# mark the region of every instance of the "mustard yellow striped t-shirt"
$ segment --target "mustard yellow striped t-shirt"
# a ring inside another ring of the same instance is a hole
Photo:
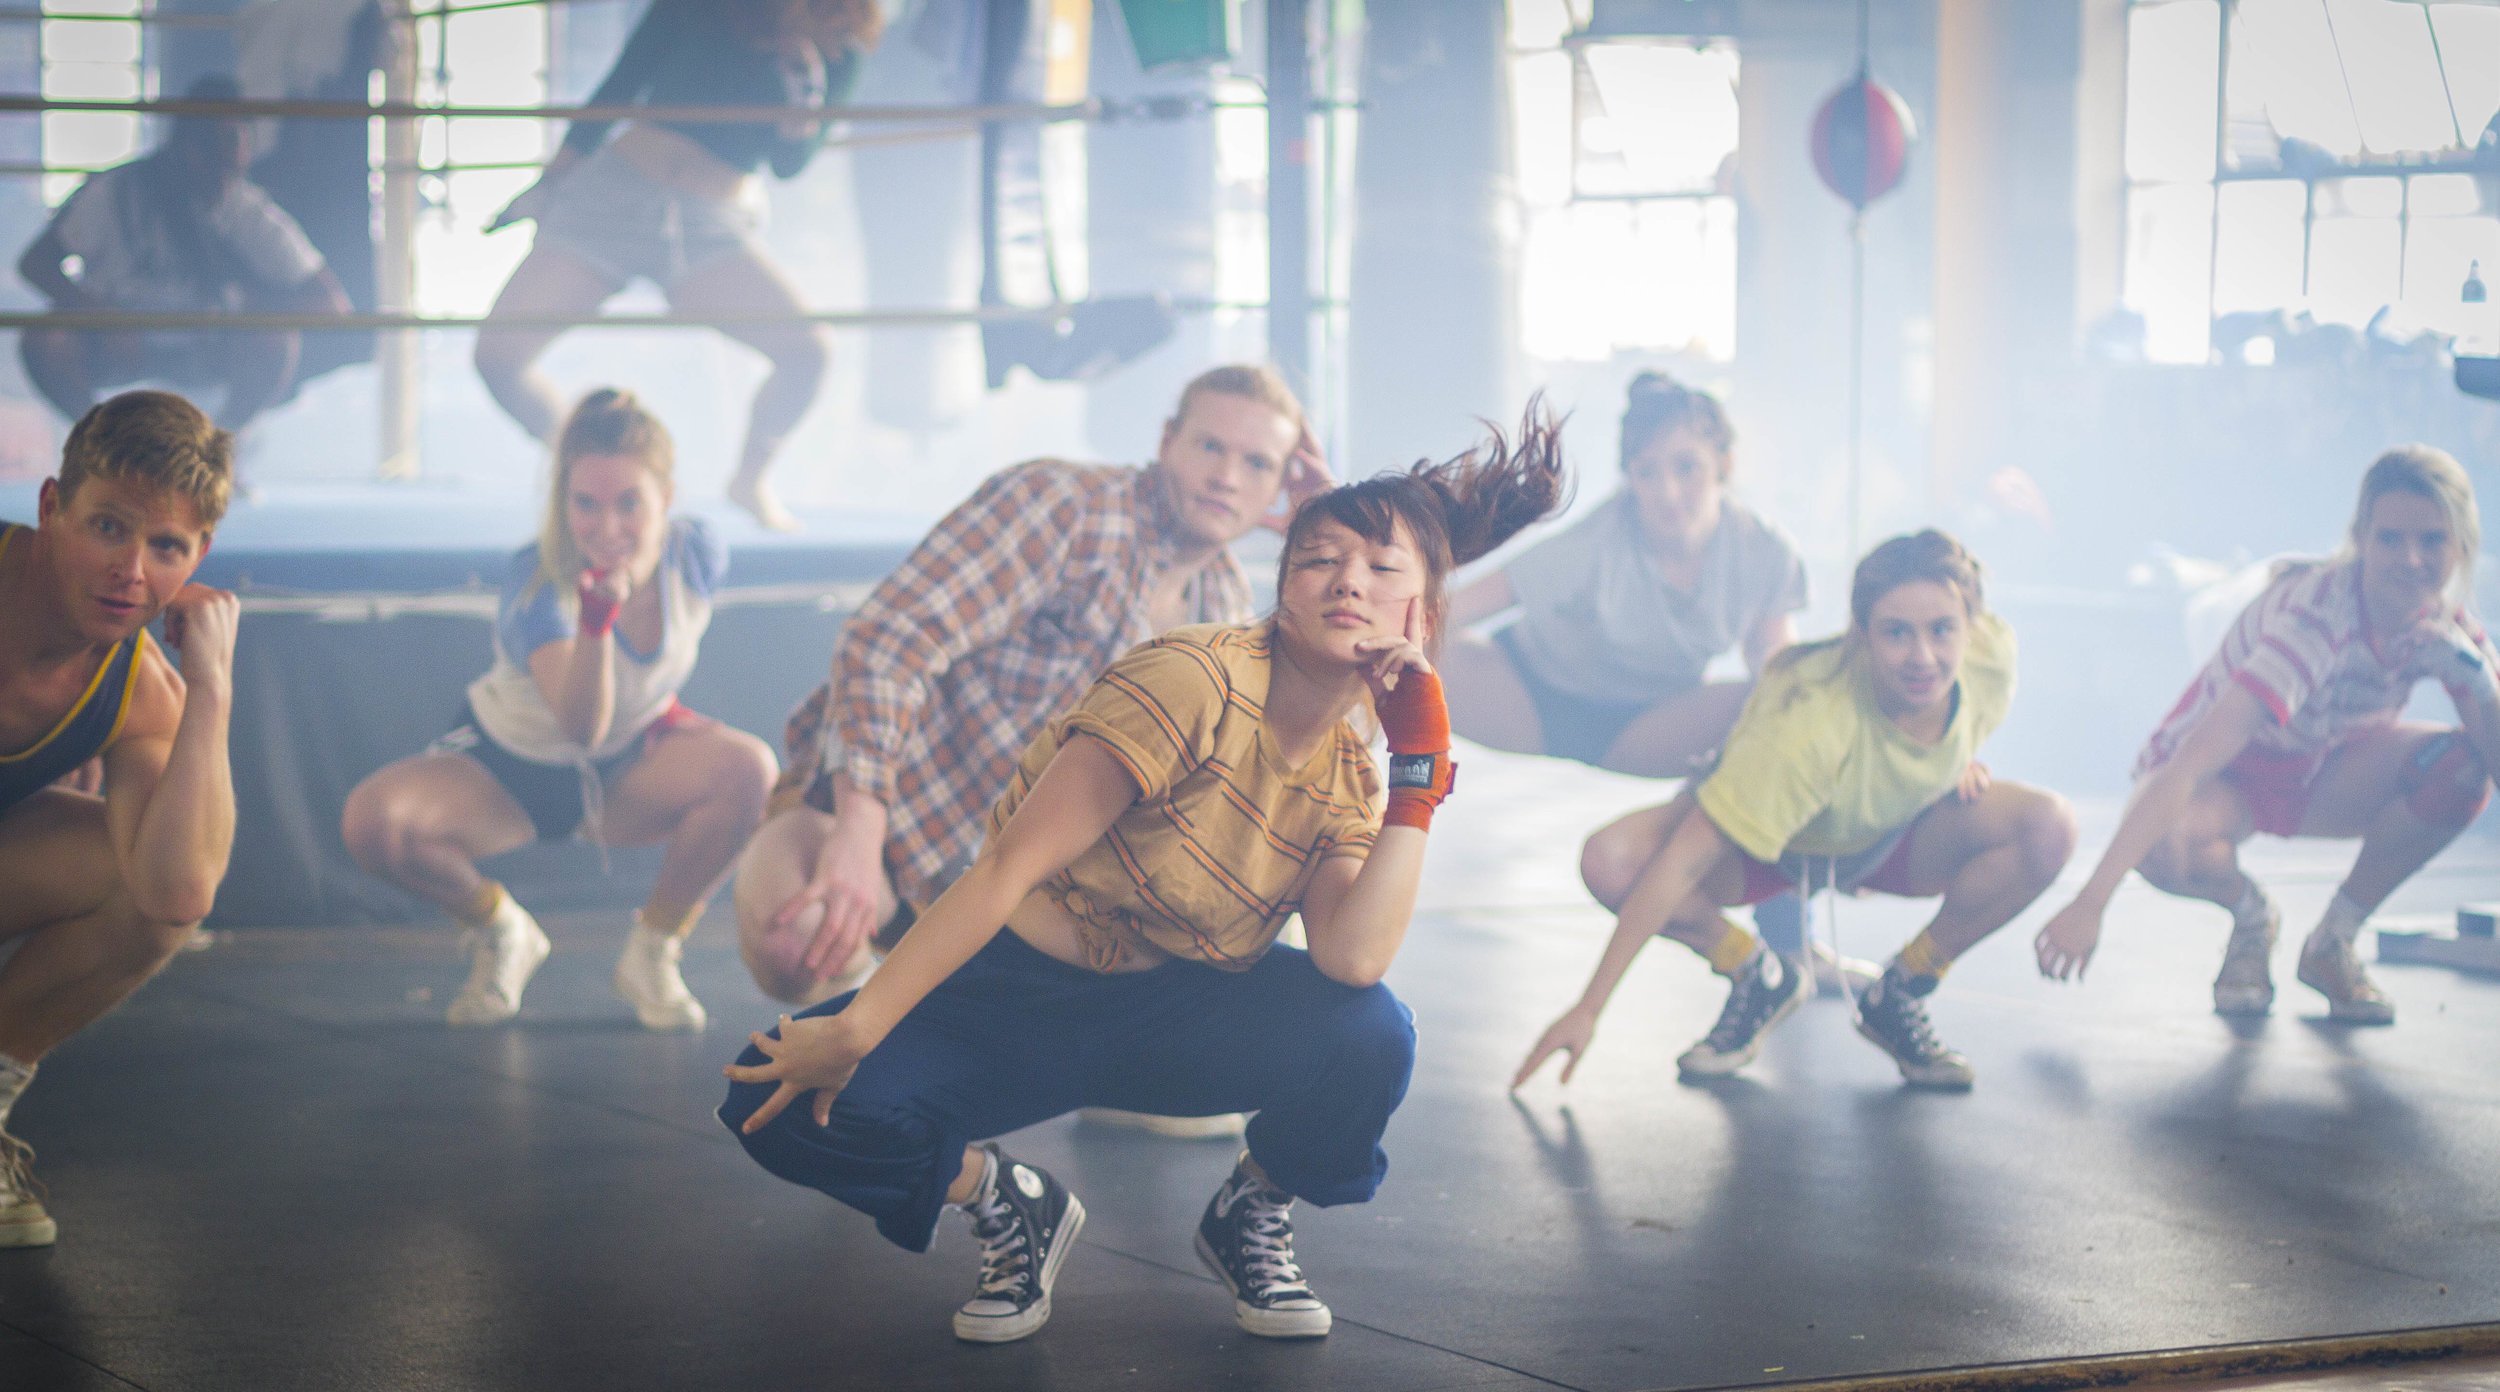
[[[1377,835],[1383,798],[1378,774],[1364,742],[1343,721],[1301,767],[1289,767],[1262,723],[1274,643],[1271,621],[1247,625],[1201,625],[1178,628],[1118,659],[1068,713],[1055,720],[1026,748],[1012,782],[990,815],[992,835],[1004,825],[1059,750],[1079,734],[1100,742],[1129,773],[1141,795],[1102,838],[1041,888],[1076,919],[1093,967],[1109,971],[1139,944],[1228,970],[1245,970],[1262,956],[1298,905],[1321,861],[1334,856],[1366,857]]]

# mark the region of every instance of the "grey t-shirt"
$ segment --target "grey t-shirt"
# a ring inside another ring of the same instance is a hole
[[[1737,646],[1763,621],[1805,608],[1808,582],[1797,549],[1783,531],[1732,499],[1723,502],[1720,523],[1705,546],[1697,584],[1689,591],[1669,585],[1648,555],[1631,495],[1621,491],[1578,522],[1512,559],[1503,570],[1523,610],[1511,637],[1542,682],[1575,696],[1625,704],[1650,704],[1700,685],[1705,668],[1716,655]]]

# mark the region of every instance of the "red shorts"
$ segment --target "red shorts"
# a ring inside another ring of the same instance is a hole
[[[1909,847],[1916,824],[1915,820],[1898,834],[1888,851],[1869,873],[1852,876],[1847,857],[1839,857],[1835,888],[1845,892],[1877,892],[1903,897],[1920,897],[1911,886],[1908,876]],[[1784,894],[1799,892],[1801,876],[1792,877],[1784,868],[1766,863],[1738,851],[1744,874],[1742,904],[1751,906]]]
[[[2304,821],[2315,778],[2324,762],[2324,755],[2267,751],[2251,747],[2243,750],[2222,772],[2221,777],[2239,792],[2250,808],[2256,831],[2280,837],[2294,836]]]

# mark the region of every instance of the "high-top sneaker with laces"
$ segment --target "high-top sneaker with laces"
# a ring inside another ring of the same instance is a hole
[[[1935,1036],[1920,999],[1935,988],[1934,977],[1909,977],[1896,966],[1889,968],[1860,999],[1856,1027],[1861,1035],[1885,1050],[1895,1061],[1905,1082],[1914,1086],[1944,1089],[1967,1089],[1973,1085],[1976,1073],[1966,1058],[1944,1046]]]
[[[57,1240],[57,1226],[41,1202],[41,1188],[31,1173],[33,1154],[31,1147],[0,1130],[0,1248],[48,1246]]]
[[[633,1007],[643,1027],[656,1031],[700,1031],[706,1026],[707,1012],[685,985],[681,973],[683,939],[648,928],[637,909],[628,939],[612,976],[616,994]]]
[[[2395,1005],[2371,980],[2352,945],[2324,930],[2313,932],[2303,945],[2297,970],[2297,980],[2326,996],[2333,1020],[2362,1025],[2390,1025],[2395,1019]]]
[[[549,940],[531,915],[507,895],[492,921],[463,933],[463,948],[470,954],[472,967],[467,980],[446,1011],[447,1022],[454,1027],[486,1026],[506,1021],[516,1014],[527,982],[552,951]]]
[[[1803,1002],[1808,971],[1767,947],[1758,952],[1753,963],[1738,970],[1721,1014],[1709,1033],[1677,1059],[1678,1072],[1687,1077],[1709,1077],[1730,1074],[1756,1058],[1765,1034]]]
[[[953,1321],[954,1335],[966,1341],[1001,1343],[1022,1339],[1040,1329],[1051,1316],[1051,1287],[1086,1218],[1082,1204],[1047,1172],[1011,1159],[993,1143],[980,1147],[989,1153],[989,1171],[983,1190],[964,1206],[973,1218],[973,1233],[982,1246],[982,1268],[976,1295],[958,1310]]]
[[[1203,1214],[1194,1243],[1199,1256],[1234,1295],[1236,1322],[1247,1332],[1264,1338],[1315,1338],[1328,1334],[1333,1313],[1310,1289],[1293,1256],[1290,1211],[1292,1197],[1268,1185],[1252,1168],[1246,1150]]]
[[[2269,901],[2263,921],[2255,925],[2235,925],[2228,940],[2222,965],[2212,987],[2215,1013],[2227,1016],[2261,1016],[2269,1013],[2275,994],[2270,974],[2270,958],[2280,929],[2280,910]]]

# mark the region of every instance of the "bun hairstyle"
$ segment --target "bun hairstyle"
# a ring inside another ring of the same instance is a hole
[[[566,420],[557,440],[553,473],[539,536],[540,565],[531,585],[554,584],[560,593],[569,596],[583,559],[569,527],[566,502],[573,465],[582,458],[596,456],[631,456],[666,489],[673,488],[674,446],[668,430],[630,391],[601,387],[584,396]]]
[[[1279,567],[1280,595],[1287,568],[1321,523],[1333,520],[1375,545],[1391,541],[1402,527],[1426,564],[1427,647],[1438,647],[1446,605],[1444,581],[1451,570],[1490,553],[1530,524],[1553,513],[1566,502],[1569,488],[1561,446],[1561,425],[1538,394],[1529,401],[1514,439],[1486,421],[1489,438],[1466,452],[1444,462],[1420,461],[1405,471],[1389,472],[1337,487],[1300,505],[1289,524]]]
[[[2451,597],[2469,604],[2473,590],[2473,571],[2480,552],[2482,536],[2478,510],[2469,476],[2456,459],[2447,452],[2423,443],[2390,448],[2374,461],[2363,477],[2349,536],[2347,555],[2358,550],[2377,499],[2391,493],[2408,493],[2425,498],[2441,508],[2459,561],[2450,584]]]
[[[1679,430],[1689,429],[1725,457],[1732,453],[1735,435],[1723,404],[1711,393],[1689,389],[1662,371],[1644,371],[1634,378],[1628,389],[1626,408],[1621,421],[1620,459],[1625,466],[1656,439]]]
[[[1770,670],[1779,670],[1810,653],[1828,650],[1837,645],[1861,641],[1869,628],[1873,608],[1888,594],[1905,584],[1925,581],[1943,585],[1961,595],[1967,617],[1974,618],[1986,613],[1982,565],[1970,551],[1948,533],[1933,528],[1891,538],[1870,551],[1855,568],[1850,595],[1851,627],[1843,637],[1790,646],[1773,659]]]

